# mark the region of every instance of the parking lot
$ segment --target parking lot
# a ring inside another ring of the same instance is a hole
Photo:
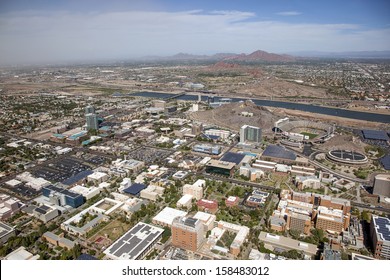
[[[37,197],[41,192],[29,187],[24,184],[21,184],[15,187],[11,187],[4,184],[0,187],[6,189],[10,192],[14,194],[18,197],[24,200],[28,200]]]
[[[128,155],[129,157],[137,160],[142,161],[148,164],[161,162],[163,160],[171,154],[173,153],[170,151],[159,149],[147,147],[142,147],[138,149],[133,151],[131,151]]]
[[[48,165],[39,166],[31,173],[37,177],[41,177],[53,183],[57,182],[61,182],[83,171],[91,169],[88,165],[84,164],[82,161],[72,157],[67,157],[69,158],[62,159]]]
[[[110,160],[109,158],[103,156],[93,155],[87,155],[86,157],[85,155],[83,159],[88,163],[92,164],[96,166],[98,166],[102,165]]]

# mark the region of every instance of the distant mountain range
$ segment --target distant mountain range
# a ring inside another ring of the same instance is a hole
[[[271,62],[284,62],[295,61],[295,57],[288,55],[281,55],[273,53],[269,53],[261,50],[258,50],[254,52],[249,54],[223,53],[219,53],[212,55],[196,55],[184,53],[179,53],[172,56],[161,57],[157,56],[144,57],[144,59],[151,60],[170,60],[174,61],[197,60],[214,60],[221,61],[219,60],[228,61],[242,61],[249,62],[253,61],[254,62],[258,61]]]
[[[241,53],[242,54],[230,53],[219,53],[212,55],[197,55],[185,53],[179,53],[172,56],[150,56],[141,58],[144,60],[167,61],[195,61],[210,60],[232,62],[291,62],[307,58],[378,58],[376,59],[385,58],[390,58],[390,51],[367,51],[345,52],[331,52],[309,51],[291,52],[287,54],[280,54],[270,53],[262,50],[258,50],[249,54]]]
[[[273,53],[269,53],[261,50],[258,50],[254,52],[247,55],[246,54],[242,54],[228,57],[224,58],[224,60],[231,61],[256,61],[275,62],[288,62],[295,61],[295,59],[293,56],[282,54],[283,55]]]

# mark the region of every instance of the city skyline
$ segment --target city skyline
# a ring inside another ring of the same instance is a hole
[[[309,1],[275,1],[271,3],[263,1],[241,1],[236,3],[217,1],[210,3],[206,1],[187,2],[173,1],[116,1],[108,3],[101,1],[54,1],[5,1],[0,4],[0,13],[2,17],[0,28],[0,60],[5,64],[50,63],[105,60],[127,60],[141,58],[145,56],[168,56],[182,52],[203,55],[225,52],[240,53],[249,53],[259,49],[276,53],[290,53],[304,51],[338,52],[353,51],[390,51],[390,23],[387,16],[390,6],[386,1],[352,1],[317,3]]]

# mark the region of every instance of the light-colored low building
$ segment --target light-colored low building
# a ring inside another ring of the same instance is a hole
[[[121,193],[116,192],[112,192],[111,195],[115,198],[113,199],[119,201],[124,202],[129,199],[129,196]]]
[[[26,186],[28,186],[34,189],[39,191],[40,190],[44,187],[49,186],[51,183],[48,181],[42,178],[37,178],[31,175],[32,174],[28,172],[24,172],[16,176],[16,179],[26,183]]]
[[[93,228],[103,221],[108,221],[109,219],[108,217],[100,213],[92,213],[89,211],[85,210],[66,221],[61,224],[61,229],[65,230],[71,234],[78,236],[84,236]],[[90,215],[94,218],[84,224],[79,226],[78,223],[82,220],[85,215]]]
[[[11,217],[15,214],[20,211],[23,206],[24,206],[19,199],[10,196],[5,194],[0,194],[0,220],[5,220]]]
[[[35,208],[32,213],[34,216],[43,222],[46,223],[52,220],[58,216],[60,215],[60,213],[58,209],[50,205],[42,205],[40,206]]]
[[[121,208],[124,212],[129,213],[133,213],[137,211],[141,208],[143,204],[145,204],[147,203],[143,200],[138,198],[132,197],[134,198],[129,198],[126,200],[125,200],[123,205]]]
[[[165,189],[159,186],[153,185],[149,185],[148,187],[140,192],[140,197],[146,199],[153,201],[155,201],[160,197],[163,195]]]
[[[6,256],[5,256],[4,260],[37,260],[41,257],[38,255],[34,255],[31,253],[27,251],[25,247],[21,246]]]
[[[297,240],[265,232],[261,232],[259,236],[259,240],[263,242],[264,242],[266,248],[273,251],[276,249],[281,250],[287,250],[285,251],[292,250],[303,251],[304,254],[310,257],[315,256],[317,252],[317,246]]]
[[[185,194],[187,195],[183,195],[178,201],[177,204],[176,204],[178,208],[190,208],[192,204],[192,202],[193,196],[189,194]]]
[[[320,171],[319,176],[319,177],[321,180],[321,182],[328,184],[326,183],[331,183],[331,185],[334,181],[338,180],[332,175],[334,174],[330,173]]]
[[[99,184],[98,187],[100,190],[106,189],[110,187],[110,183],[106,182],[103,182]]]
[[[45,232],[42,236],[42,238],[51,244],[55,246],[58,246],[70,250],[74,247],[76,243],[75,242],[63,237],[64,236],[59,236],[49,231],[47,232]]]
[[[321,180],[315,176],[296,176],[295,181],[296,184],[299,190],[303,190],[306,188],[316,189],[320,189],[321,187]]]
[[[69,190],[79,194],[81,194],[87,200],[88,200],[94,197],[100,193],[101,188],[99,187],[87,187],[79,185],[76,185]]]
[[[118,210],[123,204],[123,202],[119,201],[109,198],[103,198],[103,199],[97,202],[85,210],[89,210],[88,209],[95,213],[101,213],[105,215],[109,215],[114,212]]]
[[[345,179],[340,179],[334,182],[334,187],[335,187],[339,189],[346,188],[348,190],[355,186],[355,183],[352,181]]]
[[[178,180],[182,180],[187,177],[188,173],[187,171],[180,171],[182,170],[179,171],[172,175],[172,178]]]
[[[21,184],[22,184],[22,182],[18,180],[14,179],[10,180],[4,183],[8,186],[11,187],[15,187]]]
[[[200,220],[203,223],[204,227],[204,231],[206,232],[213,229],[215,226],[216,217],[215,215],[204,212],[198,211],[194,216],[193,218]]]
[[[315,168],[305,166],[301,166],[293,165],[291,167],[291,173],[292,175],[301,176],[315,176],[316,171]]]
[[[141,161],[139,161],[132,159],[127,159],[123,160],[119,158],[118,159],[112,162],[111,164],[109,173],[117,176],[124,177],[128,176],[133,173],[137,173],[139,172],[145,167],[145,163]]]
[[[260,178],[264,177],[265,173],[263,170],[249,166],[250,165],[245,165],[240,167],[239,172],[240,175],[247,177],[251,180],[249,181],[256,181],[256,179],[260,179]]]
[[[126,177],[127,178],[123,178],[123,179],[119,186],[118,191],[121,192],[125,189],[129,188],[132,184],[132,183],[131,179]]]
[[[236,236],[230,246],[230,253],[236,256],[240,253],[241,249],[241,247],[246,240],[250,230],[249,229],[248,227],[230,223],[222,221],[218,221],[218,228],[219,228],[230,231],[236,233]]]
[[[109,220],[109,215],[114,212],[118,210],[125,204],[121,201],[117,201],[113,199],[108,198],[104,198],[86,209],[67,220],[61,224],[61,228],[66,231],[72,234],[79,236],[85,236],[93,227],[97,226],[100,222]],[[88,215],[94,217],[87,222],[82,225],[78,225],[85,215]]]
[[[173,220],[177,217],[183,217],[187,215],[187,212],[176,209],[170,207],[166,207],[161,211],[153,218],[152,222],[155,224],[165,227],[171,227]]]
[[[108,174],[106,173],[97,171],[92,174],[87,176],[87,178],[88,182],[92,182],[98,184],[107,181],[108,177]]]

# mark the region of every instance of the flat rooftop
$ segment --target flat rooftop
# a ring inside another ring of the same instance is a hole
[[[270,157],[274,158],[290,160],[294,161],[296,160],[296,156],[295,153],[289,150],[288,150],[282,146],[272,145],[268,145],[266,149],[264,151],[262,155],[264,157]]]
[[[208,221],[211,218],[216,216],[205,212],[198,211],[193,217],[194,218],[200,220],[204,222]]]
[[[160,228],[143,223],[138,223],[110,246],[103,252],[112,259],[119,260],[133,260],[138,259],[143,252],[161,236],[164,230]]]
[[[187,212],[168,207],[165,207],[162,211],[157,214],[153,219],[153,222],[161,223],[165,224],[172,225],[173,221],[176,217],[183,217],[187,215]]]
[[[387,242],[390,242],[390,219],[388,218],[381,217],[377,216],[372,216],[372,221],[370,222],[374,223],[374,226],[376,234],[379,240]]]
[[[13,227],[10,226],[2,222],[0,222],[0,238],[1,238],[14,230]]]
[[[34,255],[26,250],[25,247],[22,246],[17,249],[13,251],[4,258],[6,260],[35,260],[39,259],[39,255]]]
[[[235,153],[231,152],[227,152],[221,159],[221,161],[227,162],[231,162],[236,164],[240,164],[243,159],[244,159],[245,155],[246,154]]]
[[[288,250],[293,250],[302,251],[306,254],[313,255],[315,255],[317,251],[317,246],[307,243],[296,240],[282,236],[277,235],[268,233],[266,232],[261,232],[259,236],[259,240],[265,242],[263,243],[271,245],[274,248],[280,248]]]
[[[231,162],[227,162],[218,160],[210,160],[207,164],[207,166],[217,167],[218,168],[229,169],[229,170],[235,167],[236,164]]]

